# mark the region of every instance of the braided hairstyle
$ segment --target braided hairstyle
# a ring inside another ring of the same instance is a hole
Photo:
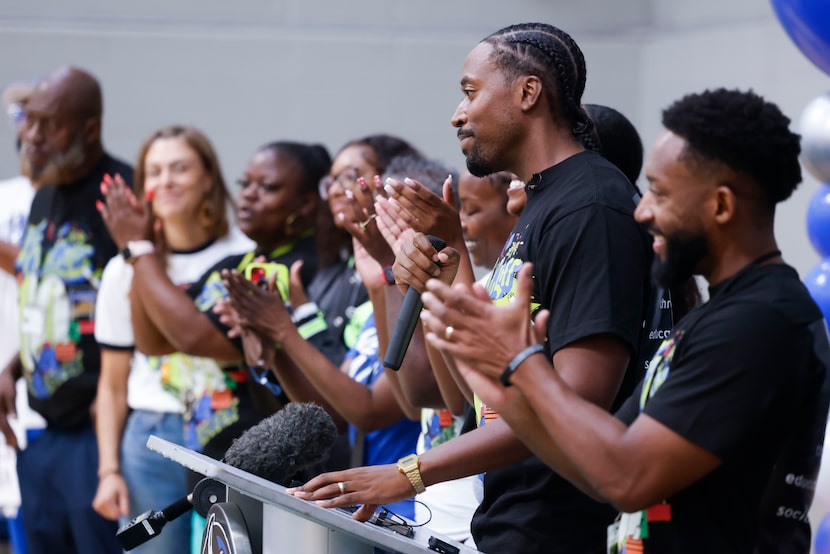
[[[482,40],[494,48],[491,59],[509,82],[522,75],[534,75],[540,78],[554,121],[566,124],[577,139],[587,148],[594,150],[598,149],[593,130],[593,123],[581,105],[581,98],[586,84],[586,67],[583,53],[572,37],[557,27],[542,23],[523,23],[503,28]]]

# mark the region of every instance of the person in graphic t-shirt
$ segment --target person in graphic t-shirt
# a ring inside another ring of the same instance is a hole
[[[649,258],[648,237],[634,219],[636,190],[619,169],[593,150],[592,123],[580,103],[586,76],[583,52],[565,31],[543,23],[526,23],[503,28],[483,40],[467,55],[461,78],[462,100],[452,117],[470,173],[481,176],[497,171],[510,171],[528,184],[528,202],[494,269],[488,288],[494,302],[509,303],[517,291],[516,269],[525,261],[534,261],[534,311],[544,307],[554,312],[546,327],[550,340],[546,354],[556,363],[557,371],[579,394],[605,410],[631,393],[619,387],[626,372],[636,372],[638,340],[646,307]],[[486,552],[563,553],[599,552],[606,548],[605,531],[616,515],[613,509],[584,495],[535,457],[491,407],[477,401],[482,426],[425,452],[417,462],[335,472],[318,477],[291,493],[332,507],[363,503],[355,518],[369,518],[373,505],[411,496],[413,491],[454,478],[485,472],[483,502],[472,519],[471,530],[477,547]],[[461,260],[457,253],[441,260],[443,265]],[[342,494],[336,483],[346,480],[346,494]],[[492,329],[504,329],[504,323],[494,323]],[[452,338],[452,329],[441,332]]]
[[[164,356],[149,356],[135,347],[130,300],[134,263],[137,257],[154,248],[153,243],[131,242],[134,219],[104,217],[112,236],[122,253],[109,261],[102,276],[96,313],[96,338],[101,348],[102,364],[97,396],[98,418],[96,424],[99,453],[99,485],[94,501],[95,510],[106,518],[135,517],[148,510],[171,504],[191,491],[187,486],[187,470],[176,462],[163,458],[145,447],[150,434],[184,446],[186,429],[194,400],[207,396],[226,394],[228,388],[223,372],[213,359],[174,353]],[[134,195],[148,198],[156,222],[160,224],[165,237],[164,264],[172,282],[183,289],[198,280],[207,269],[228,256],[245,252],[254,246],[228,219],[231,200],[223,179],[219,160],[208,138],[196,128],[174,125],[161,128],[146,139],[139,151],[135,174]],[[186,551],[190,541],[190,518],[181,517],[169,523],[162,534],[150,543],[136,548],[133,553],[175,554]]]
[[[100,355],[94,336],[97,290],[105,263],[118,252],[95,206],[102,199],[100,184],[105,174],[119,175],[128,183],[132,181],[132,168],[104,151],[101,141],[102,93],[96,78],[79,68],[62,67],[39,81],[26,104],[21,154],[23,173],[41,185],[35,195],[15,268],[20,286],[19,299],[21,345],[19,354],[0,375],[0,427],[9,441],[6,417],[14,411],[14,378],[22,375],[26,378],[30,406],[48,422],[45,431],[17,456],[25,532],[31,553],[119,552],[115,522],[104,519],[93,510],[92,501],[98,478],[97,448],[93,424]]]
[[[685,96],[663,112],[664,131],[660,134],[645,166],[649,187],[634,215],[653,234],[654,280],[667,288],[697,272],[710,283],[710,300],[679,321],[653,357],[644,379],[613,417],[580,399],[540,353],[542,337],[525,317],[531,290],[531,264],[520,268],[517,300],[509,306],[491,306],[481,290],[452,289],[432,280],[424,297],[431,343],[453,355],[471,386],[493,407],[539,457],[583,491],[624,511],[616,532],[619,547],[649,552],[808,552],[810,545],[809,509],[819,465],[830,396],[830,348],[824,319],[794,270],[783,262],[774,237],[774,207],[789,197],[800,181],[799,137],[788,129],[789,121],[775,105],[750,92],[721,89]],[[536,317],[537,328],[555,313],[556,306]],[[443,331],[449,324],[455,329],[449,339]],[[498,335],[489,330],[500,324]]]

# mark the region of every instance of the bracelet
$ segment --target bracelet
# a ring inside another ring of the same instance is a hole
[[[312,316],[314,316],[320,311],[318,305],[314,302],[310,301],[300,305],[294,309],[291,315],[292,322],[298,323]]]
[[[112,474],[120,474],[120,468],[117,466],[107,468],[99,469],[97,475],[99,480],[103,479],[103,478]]]
[[[544,352],[545,348],[543,344],[535,344],[527,347],[516,355],[511,361],[500,377],[500,381],[504,387],[511,386],[510,379],[512,375],[521,364],[529,357],[535,354]]]

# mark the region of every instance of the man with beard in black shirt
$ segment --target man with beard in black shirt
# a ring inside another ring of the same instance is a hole
[[[15,264],[19,286],[21,351],[0,374],[0,427],[10,444],[15,444],[6,417],[14,412],[14,381],[21,375],[27,379],[30,406],[45,418],[48,427],[17,456],[25,533],[29,550],[34,554],[76,553],[81,552],[114,553],[122,551],[115,537],[116,522],[105,520],[91,508],[100,475],[119,471],[119,467],[98,468],[97,442],[93,426],[94,404],[100,367],[100,353],[94,338],[94,315],[98,284],[106,262],[118,252],[95,205],[103,199],[100,188],[104,176],[118,174],[132,183],[132,168],[104,152],[101,141],[102,96],[99,84],[93,76],[78,68],[62,67],[39,81],[26,104],[21,153],[24,173],[41,185],[33,200],[22,245]]]
[[[642,374],[637,354],[640,333],[647,310],[649,252],[647,235],[633,219],[638,191],[616,166],[588,147],[594,146],[592,123],[580,102],[586,81],[585,60],[576,42],[563,30],[540,22],[507,26],[484,39],[466,56],[461,81],[462,100],[452,118],[470,172],[480,177],[499,170],[510,171],[527,183],[528,202],[495,266],[487,287],[492,301],[508,304],[517,292],[516,271],[525,260],[535,262],[532,311],[542,308],[556,310],[546,326],[547,355],[572,390],[606,411],[630,394]],[[531,454],[490,405],[476,401],[479,428],[425,452],[417,461],[403,459],[397,464],[335,472],[314,479],[293,494],[312,500],[333,498],[326,506],[366,505],[355,516],[367,520],[375,503],[387,503],[409,497],[435,483],[484,472],[484,498],[470,525],[477,547],[486,552],[586,554],[605,552],[605,530],[617,513],[609,506],[587,497]],[[507,330],[499,321],[492,322],[494,330]],[[442,328],[442,335],[452,339],[452,330]],[[524,305],[524,318],[529,321],[530,313]]]
[[[799,137],[788,129],[789,121],[777,107],[753,93],[722,89],[686,96],[663,112],[664,130],[652,150],[645,168],[649,187],[635,214],[650,229],[656,256],[653,278],[664,286],[672,286],[696,272],[710,284],[710,300],[684,317],[656,353],[641,384],[613,417],[582,399],[539,353],[544,336],[536,331],[557,311],[537,315],[535,329],[525,317],[532,287],[530,263],[519,271],[520,288],[513,305],[491,306],[481,290],[459,287],[452,289],[433,279],[423,297],[431,344],[452,354],[471,385],[540,458],[585,492],[626,512],[621,520],[620,547],[644,544],[646,552],[799,553],[809,552],[810,532],[807,515],[819,466],[830,393],[830,349],[823,317],[794,270],[783,262],[774,237],[775,204],[787,199],[800,181]],[[442,330],[452,325],[451,338]]]

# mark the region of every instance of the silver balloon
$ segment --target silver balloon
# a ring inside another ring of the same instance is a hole
[[[825,93],[811,101],[806,107],[802,114],[800,122],[801,142],[802,153],[801,160],[805,167],[815,178],[824,183],[830,183],[830,93]]]

